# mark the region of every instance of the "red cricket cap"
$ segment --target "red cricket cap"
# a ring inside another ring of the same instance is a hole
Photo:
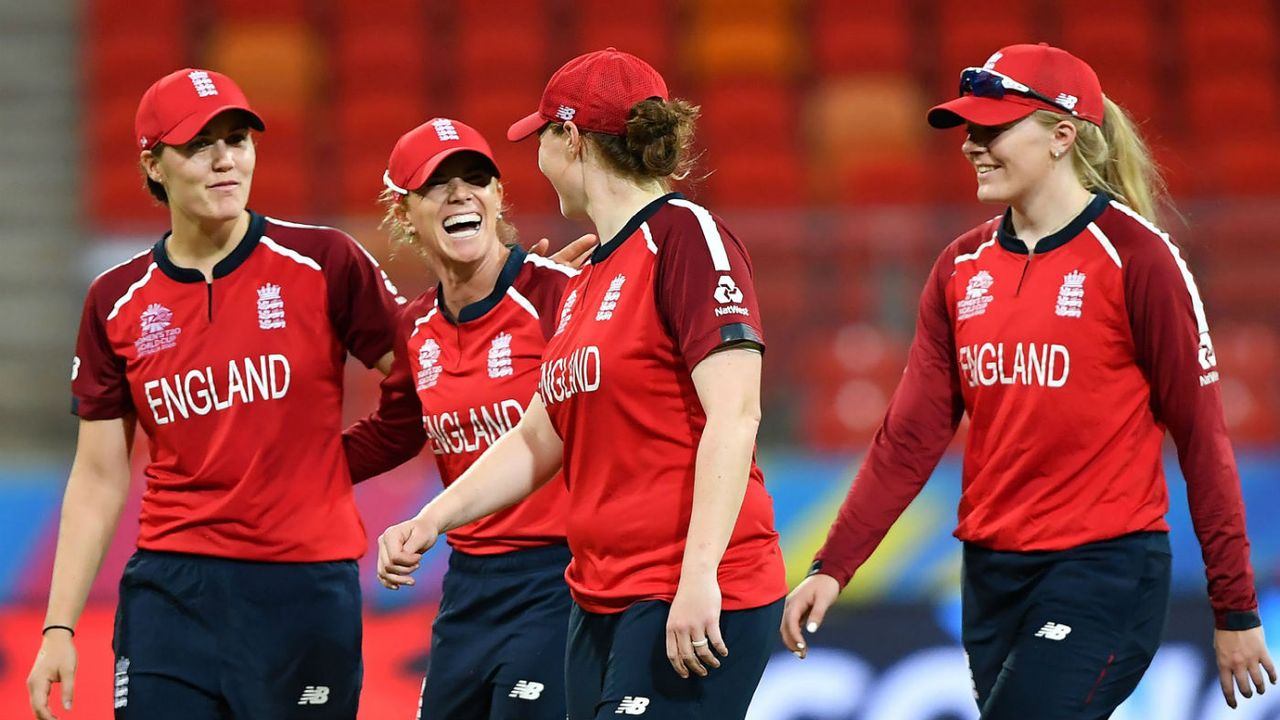
[[[980,69],[1012,80],[1053,101],[1049,103],[1009,89],[999,98],[978,96],[967,91],[958,98],[938,105],[930,109],[927,116],[929,124],[937,128],[954,127],[968,122],[985,126],[996,126],[1020,120],[1037,110],[1071,114],[1099,126],[1103,124],[1104,112],[1103,94],[1097,75],[1087,63],[1064,50],[1042,43],[1010,45],[994,53]]]
[[[383,180],[387,187],[404,195],[422,186],[442,161],[456,153],[466,151],[479,153],[492,165],[495,178],[500,175],[490,147],[480,132],[458,121],[445,118],[434,118],[402,135],[393,148]]]
[[[227,76],[217,72],[193,68],[186,68],[169,74],[152,84],[142,97],[135,118],[135,136],[140,149],[147,149],[161,142],[178,146],[189,141],[215,116],[224,111],[239,110],[249,114],[251,128],[261,131],[266,128],[260,117],[251,107],[242,90]]]
[[[506,137],[513,142],[522,140],[551,122],[573,121],[581,130],[621,136],[625,134],[626,122],[633,106],[638,102],[651,98],[668,99],[668,89],[661,75],[649,64],[637,57],[610,47],[605,50],[588,53],[572,59],[555,72],[544,89],[538,110],[510,126]]]

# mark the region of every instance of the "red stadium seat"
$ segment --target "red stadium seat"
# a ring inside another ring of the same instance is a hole
[[[674,79],[666,73],[672,68],[676,45],[672,16],[676,13],[670,4],[658,2],[642,3],[626,3],[605,2],[601,3],[585,3],[575,9],[575,18],[578,22],[575,46],[579,54],[611,47],[639,56],[663,73],[669,84]]]
[[[1031,3],[1002,1],[994,7],[986,6],[980,11],[970,0],[943,0],[934,6],[938,41],[935,86],[943,99],[954,96],[957,92],[960,72],[966,67],[982,65],[995,52],[1006,45],[1038,41],[1038,36],[1032,22]]]
[[[233,77],[253,103],[269,102],[292,107],[306,107],[314,98],[323,76],[320,39],[312,29],[299,23],[282,21],[246,22],[233,25],[224,25],[213,31],[209,37],[204,65]]]
[[[1225,133],[1235,136],[1262,136],[1280,129],[1280,89],[1276,85],[1274,73],[1260,73],[1253,74],[1225,75],[1211,82],[1190,84],[1188,88],[1188,107],[1187,120],[1194,141],[1201,142],[1215,142]]]
[[[719,81],[727,78],[758,77],[777,79],[791,78],[804,64],[803,41],[788,13],[780,3],[765,4],[778,7],[768,15],[756,14],[741,8],[722,18],[714,12],[697,13],[689,28],[688,40],[685,44],[685,54],[694,77],[706,81]]]
[[[1275,71],[1280,42],[1277,36],[1276,11],[1273,3],[1211,2],[1194,0],[1182,3],[1182,11],[1178,15],[1183,46],[1183,61],[1188,72],[1197,73],[1212,69],[1216,75],[1237,72]]]
[[[210,9],[213,21],[221,23],[225,22],[238,23],[246,21],[279,20],[303,22],[307,19],[308,3],[304,0],[214,0]]]
[[[794,207],[807,203],[809,199],[807,181],[794,148],[776,147],[743,148],[736,152],[710,156],[705,166],[713,174],[702,184],[702,191],[712,197],[717,208]]]
[[[911,70],[914,25],[909,20],[905,4],[896,0],[852,3],[845,0],[819,0],[813,4],[810,31],[816,70],[824,77],[861,73],[881,73],[894,74]]]
[[[399,136],[429,119],[421,97],[408,93],[339,97],[336,104],[337,166],[341,170],[334,179],[342,186],[341,197],[342,208],[354,214],[370,213],[374,199],[383,188],[382,177],[390,153]]]
[[[332,77],[341,95],[406,93],[428,97],[432,95],[427,69],[426,36],[420,25],[368,24],[343,29],[337,34]]]
[[[696,99],[702,109],[697,129],[697,138],[713,149],[723,148],[749,152],[755,147],[792,147],[796,139],[798,124],[799,96],[793,85],[756,78],[708,85]]]

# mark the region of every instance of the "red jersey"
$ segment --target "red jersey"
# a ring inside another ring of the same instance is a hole
[[[400,317],[393,370],[383,382],[379,409],[344,432],[344,439],[353,477],[357,482],[411,459],[429,439],[444,486],[449,486],[499,437],[515,427],[536,390],[543,349],[554,328],[556,310],[568,281],[577,271],[513,247],[490,295],[461,309],[457,318],[451,317],[437,287],[408,304]],[[448,532],[447,539],[452,547],[472,555],[489,555],[565,542],[565,514],[568,503],[565,483],[557,476],[519,504]]]
[[[252,213],[249,229],[234,251],[214,267],[211,283],[197,270],[175,266],[166,254],[166,236],[151,249],[101,274],[89,288],[82,318],[72,376],[73,412],[85,420],[114,419],[135,413],[150,445],[138,540],[139,548],[254,560],[308,562],[359,558],[367,547],[341,445],[341,405],[344,361],[348,351],[371,367],[392,349],[396,292],[371,257],[350,237],[335,229],[291,224]]]
[[[965,450],[957,538],[988,548],[1006,551],[1055,551],[1140,531],[1167,531],[1168,498],[1160,449],[1166,430],[1172,435],[1188,485],[1189,506],[1208,570],[1210,594],[1221,624],[1229,612],[1248,612],[1257,607],[1238,476],[1226,431],[1214,355],[1201,299],[1188,268],[1169,238],[1126,206],[1099,195],[1066,228],[1039,241],[1032,255],[1013,234],[1008,215],[989,221],[955,240],[937,261],[922,296],[917,329],[904,376],[819,558],[822,570],[845,584],[927,480],[965,411],[972,420]]]
[[[690,371],[716,348],[746,340],[764,346],[750,263],[743,245],[710,212],[671,193],[643,208],[613,239],[598,248],[580,274],[570,282],[554,336],[544,352],[539,393],[564,444],[564,471],[570,493],[568,540],[574,557],[565,575],[576,602],[589,612],[616,613],[641,600],[672,600],[677,589],[691,513],[697,449],[706,421]],[[717,574],[725,611],[767,605],[786,594],[783,563],[773,522],[772,504],[753,458],[745,498]]]

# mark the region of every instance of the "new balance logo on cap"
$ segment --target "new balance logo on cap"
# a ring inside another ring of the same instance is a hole
[[[645,713],[650,702],[649,698],[637,696],[625,696],[619,705],[614,714],[641,715]]]
[[[1034,637],[1056,641],[1060,641],[1064,639],[1071,633],[1072,629],[1070,626],[1053,622],[1047,622],[1035,633]]]
[[[576,114],[576,109],[564,105],[560,105],[556,112],[556,117],[563,121],[571,121]]]
[[[535,681],[519,680],[515,685],[507,697],[525,700],[537,700],[541,695],[545,687],[544,684]]]
[[[329,686],[306,686],[299,699],[297,705],[322,705],[327,703],[329,698],[330,690]]]

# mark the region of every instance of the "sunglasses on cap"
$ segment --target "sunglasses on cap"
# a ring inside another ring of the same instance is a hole
[[[983,68],[971,67],[962,71],[960,83],[960,95],[972,95],[976,97],[995,99],[1003,99],[1006,93],[1012,93],[1045,103],[1073,116],[1078,116],[1077,112],[1060,101],[1052,99],[1001,73]]]

